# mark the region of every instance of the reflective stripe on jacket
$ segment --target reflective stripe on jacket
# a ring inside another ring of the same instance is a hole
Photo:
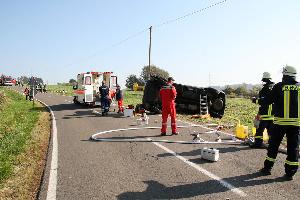
[[[300,84],[294,80],[289,80],[287,81],[278,83],[273,87],[269,101],[274,103],[273,110],[274,108],[274,124],[281,125],[300,126]]]

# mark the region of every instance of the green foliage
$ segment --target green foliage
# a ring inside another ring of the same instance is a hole
[[[124,92],[124,100],[123,102],[124,106],[131,105],[137,106],[135,105],[140,104],[142,103],[143,93],[142,91],[135,91],[126,90],[122,91]]]
[[[222,125],[226,128],[229,129],[230,132],[234,133],[236,125],[239,120],[242,125],[248,126],[249,133],[252,134],[253,120],[256,115],[258,111],[258,107],[260,107],[256,104],[252,103],[250,99],[240,98],[227,98],[226,101],[226,106],[224,114],[224,116],[220,119],[213,118],[209,119],[193,119],[188,115],[183,115],[179,116],[182,117],[186,120],[198,122],[203,123],[201,124],[213,123],[217,124]]]
[[[32,109],[32,101],[26,101],[24,96],[10,90],[0,88],[0,92],[3,92],[8,99],[5,105],[5,107],[0,113],[1,118],[0,123],[0,183],[5,179],[10,176],[13,170],[13,167],[16,161],[16,156],[22,153],[27,143],[31,136],[32,129],[33,129],[38,119],[40,113],[39,109]]]
[[[235,90],[235,94],[241,96],[247,95],[247,89],[245,85],[244,85],[237,87]]]
[[[73,96],[73,87],[69,85],[48,85],[46,89],[47,89],[47,92],[55,93],[59,94],[63,94],[69,96]]]
[[[74,79],[70,79],[69,82],[70,85],[72,85],[76,84],[77,81]]]
[[[149,66],[144,66],[142,69],[142,71],[140,77],[145,81],[149,79],[151,75],[154,75],[162,77],[166,79],[169,77],[169,73],[166,71],[154,65],[150,65],[150,69]]]
[[[227,87],[226,85],[224,90],[223,90],[226,95],[229,95],[234,93],[235,91],[233,88],[227,85]]]
[[[137,84],[141,86],[145,85],[144,81],[142,79],[135,77],[137,76],[132,74],[127,77],[125,86],[130,89],[134,88],[133,87],[133,84],[135,83],[139,83]]]
[[[162,77],[166,79],[169,77],[169,73],[166,71],[154,65],[150,65],[150,67],[148,66],[143,66],[141,74],[139,79],[136,75],[132,74],[127,77],[125,86],[130,89],[132,89],[134,83],[138,83],[139,86],[144,86],[146,82],[150,77],[150,76],[154,75]]]
[[[0,110],[2,110],[3,109],[6,102],[6,97],[3,91],[0,91]]]
[[[261,86],[254,86],[250,89],[247,89],[247,85],[245,84],[241,84],[243,85],[239,86],[235,89],[232,87],[227,85],[224,90],[223,90],[228,97],[243,97],[247,98],[249,97],[258,96],[259,91],[261,90]]]
[[[18,78],[22,83],[23,81],[23,84],[28,84],[29,82],[29,78],[26,76],[22,76]]]

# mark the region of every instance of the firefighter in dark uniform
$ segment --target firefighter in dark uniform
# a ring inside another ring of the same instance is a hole
[[[272,104],[268,104],[267,99],[266,97],[270,95],[271,90],[274,84],[271,80],[271,74],[267,72],[263,72],[262,82],[264,82],[263,88],[260,90],[258,98],[252,98],[253,103],[257,103],[260,105],[258,113],[256,117],[257,120],[259,120],[259,125],[256,132],[255,139],[254,143],[250,143],[250,147],[254,148],[258,148],[262,147],[263,139],[263,133],[266,128],[268,132],[268,134],[270,134],[270,130],[273,123],[274,117],[272,113]]]
[[[267,156],[264,163],[264,168],[260,171],[265,175],[269,175],[274,164],[278,151],[279,146],[285,134],[286,135],[287,141],[287,157],[285,161],[285,174],[284,178],[287,180],[292,180],[299,167],[298,156],[299,158],[299,143],[300,121],[300,84],[296,80],[296,75],[297,73],[295,68],[291,66],[285,66],[283,69],[283,75],[282,82],[275,84],[271,92],[271,95],[267,98],[269,103],[273,103],[274,115],[274,122],[273,126],[271,130],[271,136],[268,147]]]
[[[102,81],[102,85],[99,89],[101,99],[102,115],[103,116],[108,114],[109,108],[109,90],[108,86],[105,85],[105,81]]]

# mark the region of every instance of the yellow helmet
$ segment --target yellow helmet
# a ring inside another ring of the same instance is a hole
[[[296,68],[295,68],[291,66],[286,65],[283,69],[282,74],[285,75],[293,77],[295,77],[297,73]]]
[[[271,79],[271,74],[268,72],[264,72],[262,78],[263,79]]]

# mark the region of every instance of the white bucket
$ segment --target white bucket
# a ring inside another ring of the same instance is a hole
[[[133,115],[133,109],[129,109],[128,108],[124,109],[124,116],[127,117],[132,117]]]

